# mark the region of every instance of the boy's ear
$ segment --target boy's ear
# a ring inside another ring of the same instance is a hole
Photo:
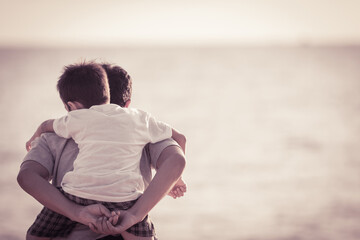
[[[82,109],[84,108],[83,104],[80,103],[76,101],[72,102],[73,101],[69,101],[68,100],[67,105],[69,109],[69,111],[78,110],[78,109]]]
[[[125,103],[125,104],[124,108],[128,108],[131,102],[131,100],[127,100]]]
[[[72,111],[70,110],[70,106],[66,103],[63,103],[65,108],[67,112],[68,112]]]

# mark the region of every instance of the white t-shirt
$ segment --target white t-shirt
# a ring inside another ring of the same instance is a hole
[[[149,114],[140,110],[127,108],[123,108],[114,104],[95,105],[88,109],[82,109],[69,112],[67,116],[55,120],[53,126],[56,134],[65,138],[73,138],[78,145],[79,149],[79,153],[74,162],[74,170],[65,175],[61,184],[64,191],[70,194],[84,198],[101,201],[114,202],[121,202],[133,200],[138,198],[144,190],[144,185],[140,169],[140,160],[143,147],[149,142],[153,143],[172,137],[172,130],[170,126],[157,120]]]

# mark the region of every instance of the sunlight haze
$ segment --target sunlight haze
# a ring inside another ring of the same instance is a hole
[[[360,1],[308,1],[266,0],[248,1],[184,1],[180,2],[166,1],[117,1],[113,0],[101,1],[38,1],[2,1],[0,11],[0,46],[116,46],[135,44],[158,44],[162,45],[181,44],[316,44],[357,44],[360,40],[360,31],[356,26],[360,19],[358,12]]]

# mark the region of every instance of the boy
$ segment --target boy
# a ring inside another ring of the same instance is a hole
[[[139,155],[147,142],[156,142],[172,136],[184,150],[185,146],[185,138],[167,125],[157,121],[148,114],[139,110],[122,108],[113,104],[109,104],[109,88],[104,70],[98,65],[93,63],[68,66],[58,81],[58,90],[66,108],[69,112],[68,116],[59,119],[44,121],[26,145],[29,150],[31,141],[45,132],[54,131],[59,135],[65,137],[71,137],[78,143],[80,150],[79,154],[74,163],[74,171],[65,175],[62,184],[66,196],[75,201],[85,205],[94,203],[95,200],[107,205],[112,211],[116,208],[125,209],[131,206],[141,194],[144,188],[141,175],[139,175]],[[151,239],[154,235],[152,224],[146,217],[143,221],[127,230],[128,232]],[[50,230],[51,234],[47,233],[46,237],[52,237],[60,235],[65,236],[64,227],[58,231]],[[137,230],[142,228],[143,232]],[[111,176],[114,172],[116,176]]]

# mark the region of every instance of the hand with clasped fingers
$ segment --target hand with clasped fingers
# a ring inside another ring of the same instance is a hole
[[[108,235],[114,235],[123,233],[127,229],[139,222],[143,220],[134,214],[130,210],[118,210],[111,212],[111,217],[107,217],[106,215],[102,216],[97,219],[95,224],[91,223],[88,225],[92,231],[98,233]],[[186,191],[186,183],[180,178],[168,194],[169,195],[174,198],[182,197]]]
[[[104,206],[100,204],[92,204],[94,205],[83,206],[79,207],[77,206],[74,211],[74,215],[73,220],[83,224],[85,225],[96,224],[96,223],[100,217],[102,217],[111,218],[112,216],[110,211]]]
[[[119,210],[111,212],[111,217],[109,218],[105,217],[105,216],[98,218],[95,224],[90,223],[89,226],[91,230],[97,233],[108,235],[114,235],[122,233],[127,229],[134,225],[142,220],[127,210],[122,210],[120,211]]]
[[[106,215],[102,216],[97,219],[95,224],[91,223],[90,222],[89,226],[91,230],[97,233],[108,235],[114,235],[122,233],[127,229],[139,222],[143,220],[143,218],[139,217],[130,209],[128,210],[119,210],[111,212],[111,217],[107,217]],[[187,190],[186,183],[180,178],[175,184],[169,192],[168,195],[175,199],[184,196],[184,194]]]

